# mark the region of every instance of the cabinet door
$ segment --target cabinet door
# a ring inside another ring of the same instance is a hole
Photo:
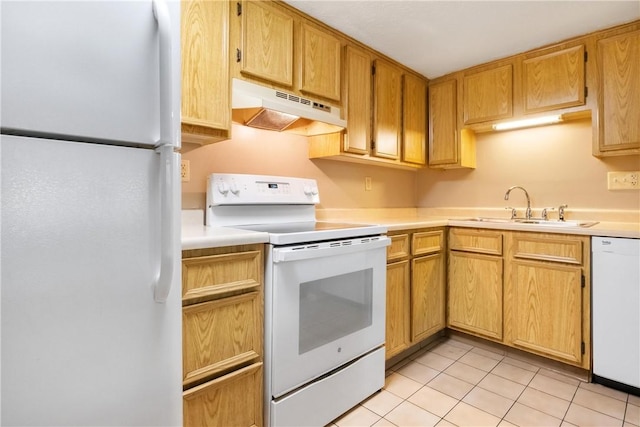
[[[397,235],[391,235],[387,236],[391,239],[391,244],[387,248],[387,262],[391,261],[395,261],[409,256],[409,234],[399,234]]]
[[[188,390],[183,393],[183,422],[185,427],[196,426],[226,427],[230,426],[245,427],[259,427],[263,425],[263,407],[262,403],[263,397],[263,374],[262,363],[256,363],[201,385]]]
[[[374,79],[374,115],[373,138],[374,142],[373,155],[380,157],[392,159],[399,159],[400,155],[400,151],[402,100],[402,73],[400,69],[384,61],[376,60]]]
[[[340,100],[341,51],[340,40],[321,30],[303,22],[301,26],[301,37],[302,53],[300,63],[301,70],[300,91],[338,101]]]
[[[413,343],[424,339],[445,328],[445,266],[443,253],[439,252],[433,255],[412,259],[411,287],[411,339]]]
[[[266,2],[250,1],[242,1],[242,52],[241,73],[264,79],[282,85],[290,87],[293,85],[293,30],[294,22],[293,18],[269,6]]]
[[[182,291],[183,305],[208,300],[233,293],[254,291],[261,287],[263,276],[263,258],[261,250],[248,250],[239,252],[225,253],[206,256],[187,257],[182,260]]]
[[[403,116],[402,149],[402,160],[406,162],[424,165],[426,162],[426,96],[426,85],[425,81],[415,76],[406,73],[403,77],[403,107],[402,112]]]
[[[523,61],[523,79],[524,113],[532,113],[581,105],[585,104],[585,49],[583,44],[574,47],[532,58]]]
[[[345,49],[345,97],[344,101],[348,126],[346,132],[343,150],[350,153],[363,154],[368,154],[371,137],[371,57],[365,52],[347,45]]]
[[[430,166],[453,164],[457,163],[458,157],[457,124],[456,116],[457,106],[457,80],[448,80],[443,82],[435,84],[429,86],[429,124],[428,128],[429,136],[429,154],[428,161]]]
[[[410,340],[409,333],[409,326],[410,320],[409,316],[410,302],[410,284],[409,261],[403,261],[387,265],[386,310],[386,358],[388,359],[393,356],[408,348]]]
[[[491,256],[451,251],[449,259],[449,274],[448,325],[451,327],[498,340],[502,340],[503,326],[503,263],[502,258]]]
[[[513,345],[530,350],[562,361],[580,364],[582,359],[582,306],[582,267],[557,265],[520,260],[512,262],[511,283],[513,298],[512,317]]]
[[[225,139],[229,136],[230,128],[229,65],[228,37],[229,29],[229,2],[223,1],[214,2],[199,0],[181,2],[182,96],[181,106],[183,139],[187,141],[197,142],[199,136],[204,143],[209,138],[215,140]]]
[[[513,97],[512,93],[513,79],[512,65],[508,64],[496,68],[465,75],[464,80],[463,98],[464,100],[464,124],[478,123],[487,121],[503,119],[512,117],[512,111]]]
[[[625,154],[625,150],[630,154],[636,154],[640,153],[640,97],[640,41],[640,30],[601,40],[597,43],[600,85],[598,104],[599,149],[601,154]]]
[[[183,307],[183,382],[186,388],[200,383],[221,373],[261,359],[262,350],[262,308],[260,292],[252,292],[245,294]]]

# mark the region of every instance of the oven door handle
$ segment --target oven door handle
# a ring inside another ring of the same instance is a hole
[[[273,263],[294,261],[310,259],[331,256],[337,256],[383,248],[391,244],[391,239],[385,236],[366,239],[353,239],[350,244],[343,244],[339,246],[331,246],[331,242],[325,242],[316,245],[310,244],[303,246],[282,247],[273,249]]]

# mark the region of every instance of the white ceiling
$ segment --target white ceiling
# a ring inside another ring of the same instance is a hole
[[[502,1],[358,0],[284,0],[290,5],[386,55],[431,79],[455,71],[623,23],[629,22],[640,18],[640,0],[612,1],[589,1],[585,0],[559,1],[540,0],[532,1]]]

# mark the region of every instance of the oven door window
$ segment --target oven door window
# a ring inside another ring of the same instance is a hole
[[[302,354],[337,340],[372,325],[372,283],[373,268],[358,271],[306,282],[300,284],[298,354]]]

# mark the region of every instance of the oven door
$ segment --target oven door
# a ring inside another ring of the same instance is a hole
[[[272,265],[271,277],[267,277],[267,325],[266,336],[270,362],[271,397],[276,398],[310,381],[327,373],[384,344],[385,333],[386,269],[386,247],[391,243],[387,236],[369,237],[273,248],[271,252]]]

